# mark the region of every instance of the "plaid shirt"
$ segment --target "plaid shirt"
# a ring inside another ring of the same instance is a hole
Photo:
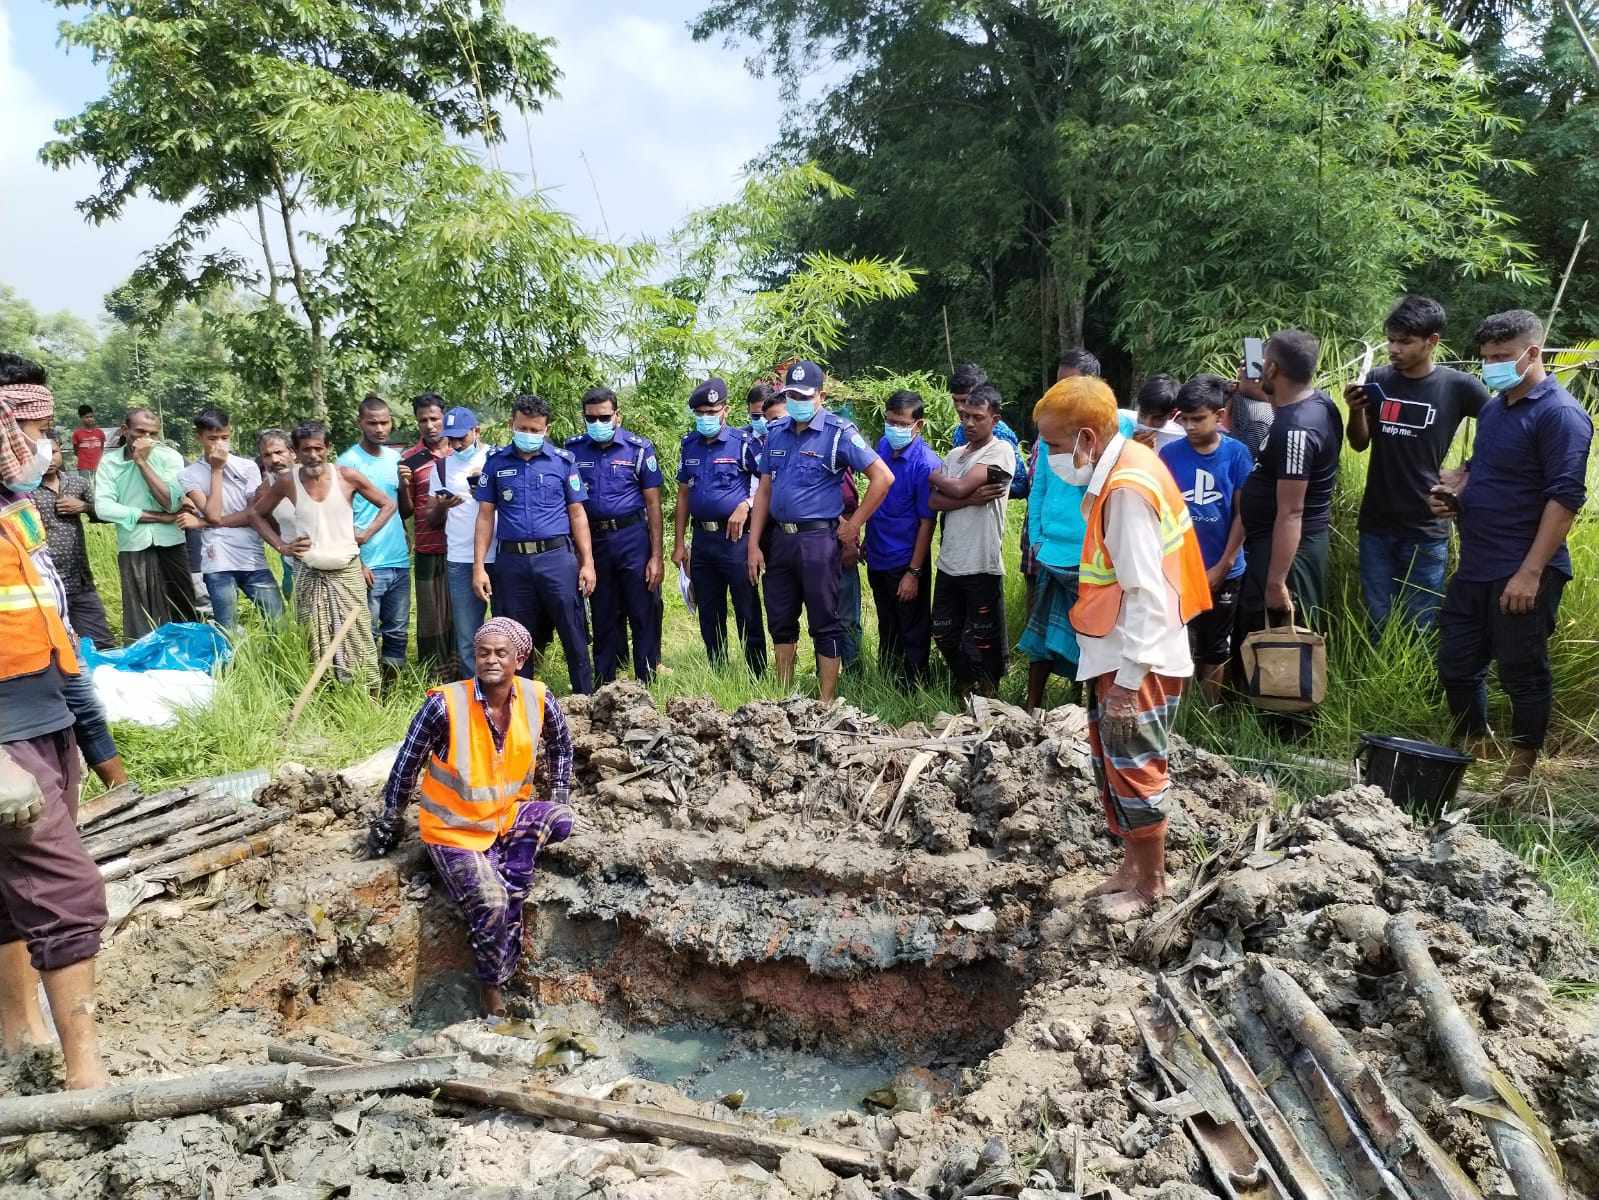
[[[46,532],[51,557],[67,591],[73,594],[94,589],[94,582],[87,554],[82,515],[62,515],[57,510],[57,500],[69,497],[84,500],[92,514],[93,499],[89,481],[80,474],[62,471],[57,476],[59,492],[43,485],[30,495],[41,516]]]
[[[443,694],[431,692],[413,719],[397,756],[384,791],[384,814],[392,817],[403,811],[415,789],[419,774],[430,756],[444,757],[449,747],[449,718]],[[538,771],[548,779],[551,802],[568,803],[573,767],[573,744],[569,727],[555,698],[546,691]],[[504,733],[496,726],[492,710],[486,705],[480,685],[473,679],[473,698],[482,706],[496,747],[503,748]]]

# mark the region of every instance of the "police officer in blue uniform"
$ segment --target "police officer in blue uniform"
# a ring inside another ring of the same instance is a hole
[[[701,632],[711,663],[720,666],[726,659],[727,597],[731,593],[735,621],[750,671],[758,676],[765,670],[766,650],[758,590],[749,578],[747,566],[748,525],[761,466],[760,446],[751,432],[725,424],[728,391],[724,380],[714,377],[699,386],[688,400],[696,429],[683,438],[680,449],[674,562],[681,572],[687,562],[698,611]],[[690,522],[694,529],[691,555],[686,531]]]
[[[590,603],[594,634],[594,667],[598,685],[614,681],[631,639],[635,677],[648,683],[660,665],[662,616],[658,593],[663,575],[661,490],[663,479],[655,446],[646,438],[622,427],[617,397],[609,387],[594,387],[584,394],[582,404],[586,432],[566,441],[588,494],[585,506],[592,540],[596,579]]]
[[[786,685],[792,680],[797,652],[800,609],[805,607],[816,652],[820,700],[829,704],[835,697],[845,638],[838,605],[843,547],[859,545],[862,527],[880,505],[893,480],[891,471],[851,422],[823,408],[822,373],[817,364],[802,360],[788,366],[781,391],[788,415],[770,424],[747,548],[747,567],[751,583],[766,573],[766,605],[779,681]],[[843,520],[842,475],[854,471],[866,472],[869,487],[854,515]],[[770,522],[774,527],[769,549],[763,552],[760,538]]]
[[[537,653],[524,664],[523,673],[531,677],[553,633],[560,637],[573,692],[584,694],[594,691],[584,601],[595,589],[595,571],[584,504],[587,494],[571,453],[546,441],[550,416],[547,402],[534,394],[516,396],[511,419],[512,445],[489,454],[473,494],[479,505],[475,532],[473,586],[480,599],[493,599],[494,615],[511,617],[529,628]],[[484,564],[490,541],[498,538],[495,582],[491,583]]]

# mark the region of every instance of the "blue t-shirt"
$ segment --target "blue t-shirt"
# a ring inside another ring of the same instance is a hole
[[[1182,493],[1187,505],[1206,567],[1214,566],[1225,551],[1233,519],[1236,495],[1254,468],[1253,458],[1245,443],[1222,433],[1220,444],[1209,453],[1200,453],[1186,439],[1168,444],[1159,453]],[[1236,579],[1245,573],[1245,558],[1241,547],[1227,579]]]
[[[358,442],[338,457],[338,465],[355,469],[397,503],[399,488],[398,468],[400,459],[398,451],[391,447],[383,447],[377,456],[369,455]],[[362,562],[369,570],[409,567],[409,551],[403,522],[397,511],[378,532],[360,548]],[[378,509],[363,497],[356,495],[351,502],[356,530],[364,530],[376,516]]]

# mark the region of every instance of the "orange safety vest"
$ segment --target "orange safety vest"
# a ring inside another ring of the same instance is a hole
[[[483,706],[477,699],[473,681],[456,682],[430,691],[444,697],[450,730],[446,756],[432,755],[422,777],[420,788],[419,831],[424,843],[481,852],[488,849],[499,835],[514,826],[522,803],[531,796],[545,709],[544,684],[515,678],[510,718],[502,746],[496,749]]]
[[[31,501],[19,500],[0,509],[0,681],[38,673],[50,665],[53,654],[61,671],[69,675],[79,674],[79,659],[59,609],[55,588],[42,577],[31,556],[45,544],[45,530],[39,513]]]
[[[1108,637],[1120,616],[1123,595],[1104,537],[1104,505],[1113,491],[1123,488],[1134,490],[1157,514],[1162,545],[1164,575],[1178,597],[1180,618],[1185,624],[1212,605],[1206,571],[1187,505],[1173,478],[1154,451],[1128,439],[1089,513],[1080,562],[1078,597],[1070,613],[1071,624],[1078,633],[1090,637]]]

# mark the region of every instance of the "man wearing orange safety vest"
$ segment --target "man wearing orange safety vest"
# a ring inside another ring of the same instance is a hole
[[[1114,394],[1100,378],[1078,377],[1058,381],[1035,406],[1034,419],[1052,471],[1068,484],[1085,487],[1086,529],[1079,572],[1078,596],[1070,615],[1080,648],[1077,678],[1089,684],[1089,733],[1096,777],[1111,833],[1125,842],[1124,860],[1115,873],[1087,894],[1098,897],[1106,918],[1120,922],[1145,914],[1165,893],[1166,804],[1168,792],[1167,741],[1185,680],[1194,671],[1185,624],[1212,604],[1204,564],[1184,499],[1155,452],[1119,434]]]
[[[50,418],[49,393],[43,385],[0,385],[0,1048],[9,1056],[48,1046],[52,1038],[37,999],[41,976],[62,1048],[67,1088],[94,1088],[108,1083],[98,1052],[94,1016],[94,963],[106,918],[105,891],[98,868],[85,851],[75,825],[81,766],[66,689],[81,669],[65,620],[65,591],[50,559],[42,517],[27,496],[38,487],[51,459],[43,428]]]
[[[410,726],[385,787],[383,813],[375,819],[368,836],[368,852],[375,858],[391,851],[403,827],[403,812],[421,775],[418,827],[422,842],[447,890],[463,911],[486,1013],[498,1016],[507,1012],[502,991],[517,969],[523,949],[523,911],[539,853],[548,842],[564,840],[572,831],[575,815],[568,803],[572,772],[572,739],[563,713],[542,684],[517,676],[532,647],[526,627],[503,616],[485,622],[474,637],[475,678],[431,689]],[[548,781],[548,799],[536,799],[538,768]]]

